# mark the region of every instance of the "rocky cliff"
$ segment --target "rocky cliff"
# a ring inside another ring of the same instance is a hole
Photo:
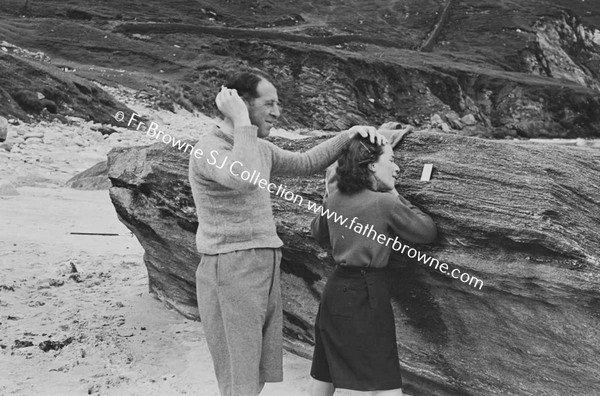
[[[406,382],[405,392],[416,395],[456,395],[593,394],[600,392],[598,358],[600,244],[596,231],[600,225],[600,153],[594,149],[499,142],[430,132],[410,134],[400,146],[401,193],[432,216],[440,228],[440,240],[433,246],[413,247],[448,265],[458,279],[418,260],[409,258],[409,252],[393,254],[394,296],[400,360]],[[110,195],[121,221],[133,231],[145,249],[144,261],[148,269],[151,291],[186,315],[195,318],[194,272],[200,258],[194,248],[194,235],[197,225],[187,174],[187,155],[158,143],[152,146],[113,150],[109,156]],[[321,292],[331,268],[331,257],[310,238],[309,225],[313,215],[303,206],[272,196],[278,233],[284,242],[282,272],[285,323],[284,334],[287,350],[309,356],[314,338],[312,326]],[[307,198],[318,202],[323,192],[323,174],[303,179],[284,178],[272,180]],[[317,144],[321,139],[293,141],[274,139],[283,148],[300,151]],[[435,164],[431,182],[419,182],[423,163]]]
[[[278,87],[286,110],[279,125],[289,128],[304,127],[337,131],[351,124],[376,124],[393,119],[418,126],[430,124],[432,115],[438,113],[455,133],[495,138],[512,137],[599,137],[600,123],[600,5],[596,2],[576,2],[561,0],[498,2],[494,0],[443,1],[435,0],[321,2],[273,1],[251,2],[208,0],[197,3],[175,2],[166,7],[160,0],[125,6],[114,0],[98,3],[47,1],[42,8],[34,1],[24,10],[22,1],[10,0],[0,3],[0,11],[8,16],[0,24],[4,39],[0,68],[8,78],[0,79],[0,96],[4,98],[0,113],[9,118],[78,116],[106,123],[121,105],[107,99],[100,87],[71,82],[75,77],[111,86],[122,85],[142,91],[158,105],[172,110],[174,103],[216,116],[213,98],[229,72],[242,67],[255,67],[269,73]],[[29,55],[31,65],[22,65],[22,58]],[[473,122],[458,122],[463,116]],[[42,70],[23,73],[32,67]]]

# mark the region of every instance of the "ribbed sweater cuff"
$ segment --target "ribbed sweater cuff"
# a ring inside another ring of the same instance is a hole
[[[350,139],[348,131],[345,131],[341,132],[336,136],[330,140],[332,145],[332,149],[337,153],[341,153],[348,145],[351,139]]]

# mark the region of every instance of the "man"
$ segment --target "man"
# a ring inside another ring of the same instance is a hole
[[[196,239],[198,251],[204,255],[195,274],[199,311],[222,396],[254,396],[260,392],[265,382],[282,382],[282,309],[279,268],[282,242],[277,235],[270,201],[271,185],[256,183],[256,179],[242,176],[258,173],[261,179],[269,180],[271,175],[301,176],[321,171],[334,162],[353,137],[359,134],[381,145],[385,139],[372,127],[356,126],[304,153],[296,153],[284,150],[261,138],[268,136],[272,126],[281,113],[276,87],[265,78],[253,73],[241,73],[230,80],[216,97],[216,103],[225,118],[221,124],[203,132],[196,147],[202,155],[190,157],[189,175],[199,223]]]

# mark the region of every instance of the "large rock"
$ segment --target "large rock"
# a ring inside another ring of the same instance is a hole
[[[398,190],[434,218],[441,232],[437,245],[414,247],[459,271],[484,283],[463,283],[401,253],[393,253],[391,263],[394,269],[394,294],[399,352],[406,392],[416,395],[524,395],[600,394],[600,331],[600,240],[597,234],[600,224],[600,153],[597,149],[494,141],[422,131],[408,136],[399,147],[402,175]],[[144,261],[148,269],[150,291],[189,317],[197,317],[193,275],[200,257],[195,250],[194,233],[198,225],[187,176],[188,155],[158,143],[152,146],[114,149],[109,155],[110,195],[121,221],[133,231],[145,249]],[[286,348],[296,353],[310,357],[314,336],[312,327],[320,294],[332,267],[331,257],[310,238],[309,225],[313,215],[303,206],[272,196],[278,232],[284,242],[282,268]],[[319,200],[323,193],[323,173],[309,178],[273,178],[306,199]],[[321,141],[317,139],[280,143],[284,148],[301,151]],[[424,163],[435,164],[431,182],[419,180]]]
[[[3,117],[0,116],[0,142],[4,142],[7,139],[8,135],[8,124],[7,120]]]

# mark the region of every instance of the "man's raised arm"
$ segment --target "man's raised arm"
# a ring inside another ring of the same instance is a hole
[[[271,143],[269,143],[273,153],[273,169],[272,174],[286,176],[300,176],[309,175],[323,170],[337,160],[337,159],[348,145],[351,139],[358,135],[365,137],[369,137],[372,143],[383,144],[387,139],[377,132],[376,128],[368,126],[354,126],[348,130],[341,132],[336,136],[320,144],[305,152],[301,153],[294,152],[282,149]]]
[[[234,171],[244,168],[260,171],[261,165],[257,132],[258,128],[251,124],[246,106],[235,90],[223,88],[217,96],[215,101],[220,111],[231,120],[233,127],[233,147],[229,149],[217,140],[208,138],[203,143],[202,147],[203,155],[202,159],[194,158],[193,166],[205,177],[229,188],[240,191],[247,191],[255,189],[257,185],[239,177]]]

